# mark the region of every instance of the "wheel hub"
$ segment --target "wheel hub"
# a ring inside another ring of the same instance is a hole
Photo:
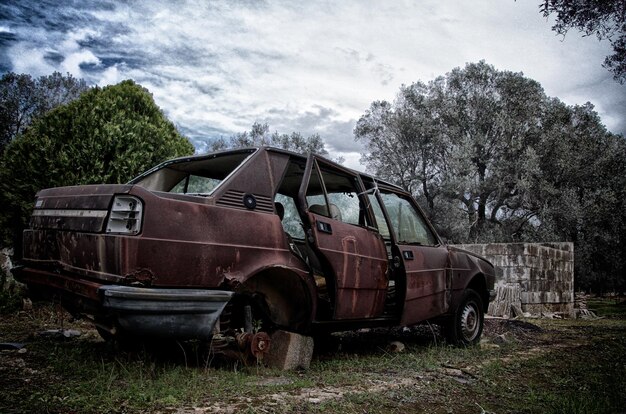
[[[463,310],[461,321],[461,331],[464,339],[468,341],[474,340],[478,334],[480,322],[479,321],[479,314],[475,304],[473,303],[468,303]]]

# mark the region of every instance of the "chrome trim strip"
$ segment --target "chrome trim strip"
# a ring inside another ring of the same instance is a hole
[[[60,209],[35,209],[32,214],[32,216],[41,216],[64,217],[74,217],[97,218],[105,218],[108,212],[107,210],[82,210]]]

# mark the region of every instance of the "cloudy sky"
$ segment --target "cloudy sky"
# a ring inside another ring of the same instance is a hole
[[[201,152],[209,140],[249,129],[253,121],[268,122],[273,132],[320,133],[333,156],[343,155],[348,166],[359,168],[359,147],[351,134],[356,121],[374,100],[393,100],[400,86],[420,80],[426,82],[466,63],[483,60],[499,69],[520,72],[540,82],[549,96],[557,97],[569,104],[593,103],[609,131],[626,134],[626,86],[617,84],[600,64],[611,49],[608,43],[572,31],[564,38],[551,32],[552,23],[537,11],[540,0],[408,1],[357,0],[327,1],[111,1],[64,0],[60,1],[2,0],[0,7],[0,73],[11,71],[39,76],[60,70],[102,86],[131,78],[151,91],[158,105]]]

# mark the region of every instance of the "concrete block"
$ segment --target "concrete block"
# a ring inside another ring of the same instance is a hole
[[[505,275],[504,274],[504,268],[496,265],[495,268],[495,273],[496,281],[500,281],[504,282],[506,279]]]
[[[552,256],[552,252],[553,250],[547,247],[543,247],[543,246],[539,248],[539,256],[546,259],[550,259]]]
[[[314,342],[312,337],[305,336],[290,332],[280,330],[275,332],[271,336],[271,343],[269,353],[265,356],[263,360],[269,367],[276,368],[281,370],[308,369],[312,358]]]
[[[507,256],[495,255],[494,256],[490,256],[488,259],[493,265],[498,267],[507,266],[509,265],[509,261]]]
[[[496,266],[496,279],[498,284],[505,283],[514,283],[520,285],[522,292],[522,302],[535,310],[540,310],[543,305],[565,304],[573,310],[574,262],[574,243],[566,242],[564,243],[502,243],[463,245],[458,247],[483,255]]]
[[[525,251],[526,255],[531,256],[537,257],[538,255],[538,246],[535,244],[527,244]]]
[[[540,271],[536,269],[530,269],[529,274],[529,279],[534,280],[541,280],[543,277],[543,273]]]
[[[529,303],[530,293],[531,292],[526,291],[522,291],[520,296],[522,304],[526,304]]]
[[[531,304],[540,304],[544,302],[543,299],[543,292],[538,292],[534,291],[536,292],[527,292],[528,294],[528,298],[525,302],[522,297],[522,301],[524,304],[524,302]]]
[[[485,245],[484,251],[484,255],[488,256],[497,255],[506,255],[507,253],[507,248],[506,244],[496,243],[491,243],[493,244],[489,244]]]
[[[535,268],[540,268],[541,264],[541,262],[538,256],[537,256],[528,255],[523,257],[521,261],[522,261],[521,265],[528,267]]]

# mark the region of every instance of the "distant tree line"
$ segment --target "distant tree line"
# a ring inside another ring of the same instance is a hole
[[[363,162],[378,175],[396,183],[414,194],[441,234],[454,243],[527,242],[570,241],[575,243],[577,287],[599,291],[625,289],[626,231],[626,139],[607,131],[591,104],[568,106],[557,99],[546,96],[539,83],[518,73],[500,71],[482,61],[458,68],[428,83],[418,82],[402,87],[393,102],[375,101],[356,124],[355,139],[364,144]]]
[[[263,124],[255,121],[249,131],[246,131],[231,135],[228,139],[221,137],[213,141],[209,147],[210,151],[218,151],[231,148],[237,148],[257,146],[263,145],[275,147],[301,153],[314,153],[322,155],[328,155],[324,142],[318,133],[305,138],[298,132],[293,132],[290,134],[280,134],[277,132],[270,133],[270,128],[267,123]]]
[[[314,153],[325,156],[330,156],[325,147],[325,143],[319,134],[314,134],[307,137],[303,136],[300,132],[293,132],[289,134],[276,132],[271,133],[269,125],[265,123],[254,122],[250,130],[231,135],[228,139],[221,137],[213,141],[209,147],[209,151],[217,151],[226,149],[257,146],[271,146],[303,154]],[[344,161],[342,157],[338,157],[333,160],[340,163]]]

